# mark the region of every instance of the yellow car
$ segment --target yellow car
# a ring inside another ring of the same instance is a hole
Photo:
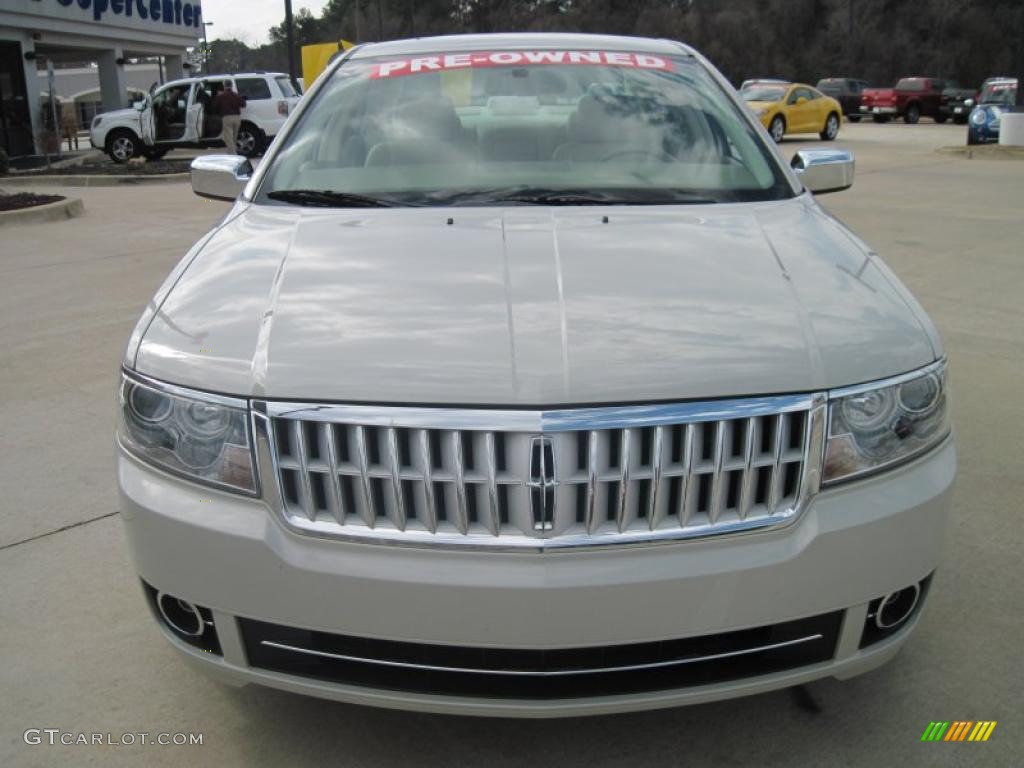
[[[755,81],[744,85],[741,96],[758,117],[776,143],[780,142],[785,134],[818,133],[821,139],[827,141],[834,140],[838,134],[841,122],[842,108],[838,101],[805,84]]]

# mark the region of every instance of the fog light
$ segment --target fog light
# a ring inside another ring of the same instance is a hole
[[[182,599],[160,592],[156,600],[158,609],[167,624],[179,634],[189,637],[198,637],[202,635],[205,629],[205,623],[197,608],[192,604]]]
[[[918,613],[926,595],[931,575],[921,581],[872,600],[869,604],[860,645],[861,649],[880,641],[896,633],[908,623]]]
[[[203,651],[219,655],[222,653],[211,610],[174,595],[158,590],[147,583],[143,582],[146,595],[157,618],[177,639]]]
[[[889,594],[882,599],[874,615],[874,621],[877,628],[884,630],[895,628],[902,624],[911,616],[920,596],[920,587],[915,584],[901,590]]]

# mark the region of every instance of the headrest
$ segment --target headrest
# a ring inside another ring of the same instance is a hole
[[[488,111],[494,115],[532,115],[538,113],[540,109],[539,99],[535,96],[493,96],[488,99],[487,106]]]
[[[386,131],[393,139],[428,139],[451,140],[458,138],[462,131],[462,125],[450,99],[444,96],[427,99],[419,99],[405,103],[394,108],[386,121]]]
[[[639,132],[650,131],[650,126],[639,116],[633,99],[614,86],[593,83],[578,103],[576,111],[570,116],[568,123],[568,137],[570,141],[583,142],[603,142],[627,140]]]

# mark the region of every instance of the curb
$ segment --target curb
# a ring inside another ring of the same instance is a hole
[[[8,176],[2,177],[2,184],[6,187],[23,187],[27,186],[44,187],[49,186],[72,187],[93,187],[127,185],[172,183],[188,181],[191,176],[188,172],[147,176],[117,175],[40,175]]]
[[[993,143],[989,144],[940,147],[934,151],[943,154],[962,157],[968,159],[1005,159],[1020,160],[1024,159],[1024,147],[1009,146]]]
[[[63,200],[46,204],[17,210],[0,212],[0,227],[7,225],[16,225],[63,220],[81,216],[84,212],[84,206],[82,200],[78,198],[68,198]]]

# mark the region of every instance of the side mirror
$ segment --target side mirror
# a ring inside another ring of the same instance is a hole
[[[846,150],[824,149],[807,149],[798,151],[793,158],[791,166],[808,190],[816,194],[839,191],[849,188],[853,183],[855,168],[854,154]]]
[[[253,171],[250,161],[245,157],[234,155],[209,155],[195,158],[190,166],[190,175],[193,192],[202,197],[223,200],[234,201],[251,178]]]
[[[134,102],[132,105],[133,108],[138,111],[141,112],[145,110],[147,106],[147,99],[141,99]]]
[[[802,96],[797,98],[796,103],[797,105],[802,104],[807,102],[808,100],[806,97]]]

